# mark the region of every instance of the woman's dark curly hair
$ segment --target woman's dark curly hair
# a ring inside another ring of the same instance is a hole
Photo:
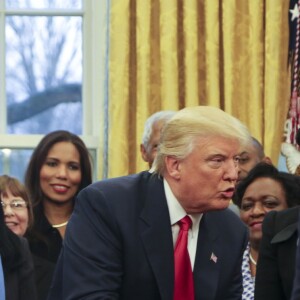
[[[286,196],[287,206],[292,207],[300,204],[300,176],[279,171],[275,166],[262,162],[256,165],[248,174],[246,178],[241,181],[237,186],[232,200],[234,204],[241,208],[242,199],[246,190],[250,184],[254,181],[259,178],[270,178],[280,183],[283,188]]]

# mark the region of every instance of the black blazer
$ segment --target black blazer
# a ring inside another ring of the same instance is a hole
[[[291,295],[295,270],[295,259],[297,239],[297,223],[299,212],[299,207],[295,207],[282,211],[272,211],[267,214],[263,223],[263,237],[261,242],[255,284],[255,300],[289,300]]]
[[[53,275],[55,266],[55,264],[47,260],[35,255],[32,255],[32,256],[34,267],[35,282],[37,291],[38,300],[46,300],[47,298],[50,287],[52,280]]]
[[[28,244],[25,238],[21,238],[21,246],[22,262],[20,266],[16,270],[9,272],[4,272],[5,290],[6,300],[35,300],[37,299],[35,283],[34,278],[34,271],[32,259]]]
[[[168,209],[162,180],[148,172],[143,172],[135,175],[101,181],[93,184],[81,191],[76,202],[75,208],[67,228],[62,251],[59,259],[50,293],[49,300],[90,299],[173,300],[174,276],[174,262],[172,234]],[[194,276],[196,300],[227,300],[241,299],[242,285],[241,265],[243,252],[248,240],[247,228],[234,213],[228,210],[205,213],[201,221],[199,232],[197,250],[194,267]],[[217,262],[211,259],[213,253],[217,258]]]

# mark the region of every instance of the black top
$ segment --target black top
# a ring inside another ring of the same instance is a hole
[[[30,245],[30,249],[33,255],[43,258],[55,264],[59,256],[62,245],[62,238],[58,230],[52,227],[45,215],[41,211],[41,213],[35,215],[35,222],[33,227],[32,234],[28,235],[29,245]]]
[[[34,279],[34,269],[33,264],[28,245],[27,240],[23,238],[19,238],[21,239],[21,253],[22,257],[20,266],[12,271],[6,272],[4,270],[4,275],[6,300],[36,300],[37,298],[36,293],[36,289]]]
[[[62,238],[58,230],[52,227],[43,213],[35,213],[35,221],[32,232],[27,236],[28,238],[30,248],[33,258],[35,273],[35,279],[37,288],[38,298],[40,300],[46,300],[51,283],[55,267],[62,245]]]
[[[55,264],[47,260],[34,255],[32,255],[34,267],[35,279],[36,286],[38,298],[38,300],[46,300],[48,295],[52,280],[55,267]]]

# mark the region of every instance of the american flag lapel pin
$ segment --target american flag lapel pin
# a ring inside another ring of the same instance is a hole
[[[216,255],[212,252],[210,259],[211,260],[215,263],[217,263],[217,259],[218,259]]]

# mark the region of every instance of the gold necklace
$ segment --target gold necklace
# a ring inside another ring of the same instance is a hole
[[[66,226],[68,223],[68,221],[65,222],[60,224],[53,224],[52,227],[54,228],[58,228]]]
[[[257,263],[252,256],[250,252],[250,254],[249,257],[251,262],[252,262],[256,267]]]

